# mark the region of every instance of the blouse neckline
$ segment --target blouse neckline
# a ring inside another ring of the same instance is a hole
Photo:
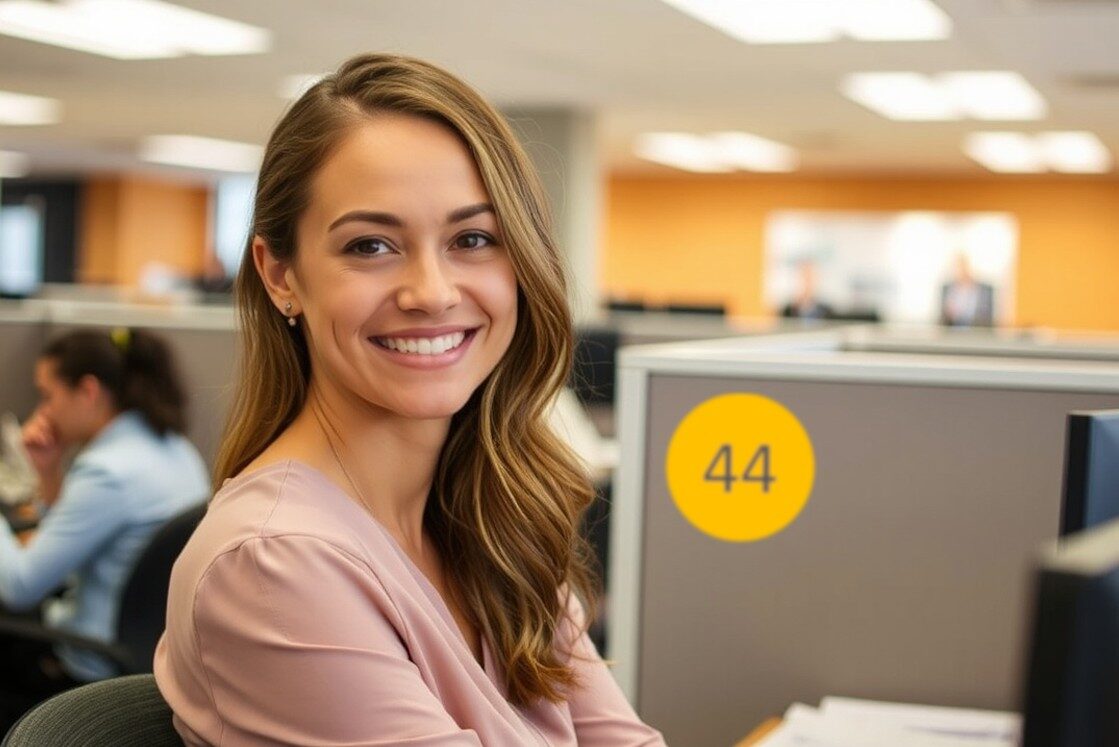
[[[222,482],[221,492],[282,471],[297,471],[321,484],[359,510],[372,524],[409,571],[442,618],[451,628],[470,661],[481,668],[491,682],[497,684],[497,666],[485,634],[479,631],[482,653],[482,662],[478,661],[449,608],[446,601],[423,572],[407,554],[388,530],[368,509],[320,470],[304,462],[294,459],[278,461],[237,475]]]

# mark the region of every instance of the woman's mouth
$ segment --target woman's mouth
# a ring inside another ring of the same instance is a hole
[[[462,345],[464,341],[473,336],[476,330],[471,329],[433,337],[376,337],[372,338],[375,343],[381,347],[401,353],[419,356],[437,356],[456,349]]]

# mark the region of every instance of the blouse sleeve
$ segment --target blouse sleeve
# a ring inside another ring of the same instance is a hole
[[[194,596],[195,643],[214,712],[220,721],[222,745],[346,745],[350,747],[405,744],[417,747],[452,747],[481,745],[475,732],[460,729],[413,665],[392,621],[400,619],[378,578],[367,565],[315,536],[284,536],[252,539],[216,559],[200,581]],[[178,714],[189,728],[191,714]]]
[[[570,695],[568,702],[580,747],[664,747],[665,743],[661,734],[640,720],[596,650],[588,635],[582,631],[584,616],[583,609],[574,595],[568,595],[568,618],[564,626],[568,640],[574,640],[569,662],[576,674],[578,686]]]

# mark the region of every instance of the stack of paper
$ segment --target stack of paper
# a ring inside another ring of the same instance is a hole
[[[757,747],[1014,747],[1019,743],[1021,727],[1020,716],[1012,713],[890,703],[833,697],[826,697],[818,708],[796,703],[786,711],[782,725],[758,743]]]

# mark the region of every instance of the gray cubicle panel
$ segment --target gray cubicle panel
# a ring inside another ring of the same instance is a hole
[[[634,671],[619,676],[643,718],[663,731],[670,745],[729,745],[794,702],[815,703],[828,694],[974,708],[1015,709],[1020,688],[1020,657],[1025,633],[1030,560],[1039,542],[1057,536],[1066,412],[1119,406],[1119,367],[1091,369],[1095,381],[1109,369],[1116,384],[1093,391],[1050,384],[1041,388],[871,381],[809,380],[735,374],[707,375],[636,370],[632,363],[622,377],[644,376],[642,401],[622,413],[623,470],[628,446],[643,440],[643,476],[619,475],[623,493],[640,486],[638,584]],[[669,439],[686,413],[712,396],[738,392],[760,393],[787,406],[805,426],[815,450],[816,482],[807,507],[786,530],[757,542],[723,542],[698,531],[676,510],[665,481],[665,462]],[[616,504],[617,516],[633,515]]]
[[[38,398],[33,379],[34,364],[46,338],[45,324],[35,316],[17,314],[6,314],[0,320],[0,360],[3,366],[3,373],[0,379],[0,412],[12,412],[22,421],[33,411]]]

